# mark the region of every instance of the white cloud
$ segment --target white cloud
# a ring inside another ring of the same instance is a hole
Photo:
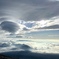
[[[37,31],[54,30],[59,30],[58,28],[56,29],[57,28],[53,29],[55,28],[51,29],[48,29],[49,26],[58,25],[59,25],[59,2],[55,2],[57,1],[59,1],[59,0],[26,0],[24,1],[25,0],[20,1],[22,0],[19,0],[15,1],[17,0],[13,1],[15,0],[11,1],[12,0],[8,1],[7,0],[5,1],[0,1],[0,7],[1,7],[0,10],[0,23],[4,21],[10,21],[16,23],[18,25],[19,25],[20,28],[19,29],[15,34],[23,35],[21,34],[25,35],[23,34]],[[10,34],[11,33],[7,33],[5,31],[3,34],[4,36],[4,33],[6,34]],[[2,3],[1,2],[4,2],[4,4]],[[53,2],[51,1],[55,1]],[[47,30],[46,28],[47,26]],[[42,29],[43,28],[45,29]]]
[[[46,40],[42,39],[35,39],[37,40],[31,39],[19,39],[15,38],[13,39],[10,38],[8,39],[5,39],[5,41],[3,40],[4,41],[0,41],[1,45],[0,43],[1,48],[0,49],[0,54],[2,52],[15,51],[20,51],[25,50],[28,51],[26,50],[30,51],[29,50],[33,52],[42,53],[59,53],[59,40],[55,39],[57,40],[52,39],[50,40],[44,39]],[[9,39],[11,39],[10,41]],[[4,44],[5,44],[5,45],[4,46]],[[3,45],[3,46],[2,47],[2,45]]]
[[[13,18],[10,20],[7,21],[13,22],[19,26],[19,30],[14,34],[16,34],[20,36],[25,35],[23,34],[33,32],[40,31],[44,31],[48,30],[46,31],[55,30],[59,30],[59,16],[55,17],[52,18],[47,20],[47,18],[45,21],[45,19],[38,21],[28,21],[18,20],[18,22],[16,18],[15,21]],[[6,32],[0,29],[0,33],[2,33],[1,36],[2,38],[3,36],[6,37],[10,34],[12,33]],[[52,27],[52,28],[49,27],[53,26]],[[13,19],[13,20],[12,21],[12,19]],[[3,19],[3,21],[4,21],[4,20]],[[5,19],[5,21],[6,21],[6,20]],[[17,22],[16,23],[16,21],[17,21]],[[58,26],[58,27],[57,28],[57,26]]]

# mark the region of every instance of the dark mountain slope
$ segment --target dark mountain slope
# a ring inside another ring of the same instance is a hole
[[[59,54],[44,54],[46,53],[43,54],[30,52],[31,51],[14,51],[16,52],[11,52],[1,53],[4,55],[11,57],[15,59],[59,59]]]

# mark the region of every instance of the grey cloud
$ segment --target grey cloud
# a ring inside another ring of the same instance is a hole
[[[18,49],[28,50],[33,49],[31,47],[25,44],[14,44],[15,48],[11,48],[15,50]]]
[[[59,25],[53,25],[51,26],[42,28],[45,29],[59,29]]]
[[[17,50],[19,48],[14,47],[16,48],[11,48],[11,50]]]
[[[0,19],[0,23],[4,21],[6,21],[10,19],[10,18],[5,17],[1,17]]]
[[[16,34],[11,34],[6,38],[22,38],[24,36]]]
[[[24,20],[35,20],[48,19],[55,16],[59,16],[59,2],[55,1],[51,2],[53,1],[43,0],[4,0],[6,1],[0,0],[0,13],[1,11],[0,17],[1,15],[4,16],[10,16],[18,18]]]
[[[2,29],[3,30],[13,33],[15,33],[19,28],[19,27],[16,23],[8,21],[5,21],[0,24],[0,25]]]
[[[0,18],[0,21],[5,21],[7,19],[5,18]]]
[[[36,28],[39,29],[59,29],[59,25],[54,25],[50,26],[41,28]]]
[[[20,35],[18,36],[17,34],[16,38],[21,38],[24,37]]]
[[[59,2],[49,2],[45,0],[46,2],[39,0],[40,1],[36,0],[36,3],[34,0],[33,5],[34,6],[31,6],[35,8],[28,13],[27,12],[23,19],[30,20],[37,20],[44,19],[48,19],[55,16],[58,16],[59,15],[58,11],[59,13]],[[37,6],[36,4],[37,2]]]
[[[29,31],[29,29],[27,28],[23,28],[23,31]]]
[[[0,48],[7,47],[11,46],[7,43],[0,43]]]
[[[27,50],[31,49],[31,47],[27,45],[23,44],[21,47],[21,49],[23,49]]]

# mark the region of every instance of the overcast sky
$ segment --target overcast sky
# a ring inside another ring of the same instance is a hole
[[[0,54],[1,52],[18,51],[28,51],[40,53],[59,53],[59,0],[0,0]]]
[[[2,36],[6,37],[21,38],[32,38],[47,39],[59,39],[59,0],[0,0],[0,35],[1,33],[0,37],[4,37]]]

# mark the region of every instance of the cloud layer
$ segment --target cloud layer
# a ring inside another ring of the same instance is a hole
[[[22,0],[4,0],[6,1],[0,0],[0,31],[1,29],[7,32],[11,32],[9,33],[13,34],[17,32],[17,34],[20,34],[20,36],[25,33],[36,32],[34,31],[39,31],[43,30],[43,31],[47,29],[49,30],[53,30],[51,29],[55,30],[58,29],[59,31],[59,19],[58,21],[59,17],[59,1],[55,0],[51,1],[53,0],[43,0],[45,1],[41,0],[24,0],[26,1]]]
[[[6,0],[4,1],[0,0],[0,16],[10,16],[24,20],[28,20],[26,21],[31,20],[38,20],[45,19],[49,19],[56,16],[59,16],[59,1],[53,0],[55,1],[43,0],[45,1],[41,0],[24,0],[26,1],[22,0],[16,0],[18,1],[14,0]]]
[[[25,40],[27,39],[23,40],[19,39],[21,40],[18,39],[17,41],[16,39],[14,40],[11,39],[10,41],[2,42],[0,42],[0,54],[2,52],[15,51],[29,51],[37,53],[59,53],[59,40],[45,40],[44,39],[42,40],[37,39],[39,40],[32,40],[34,39],[30,40]]]

